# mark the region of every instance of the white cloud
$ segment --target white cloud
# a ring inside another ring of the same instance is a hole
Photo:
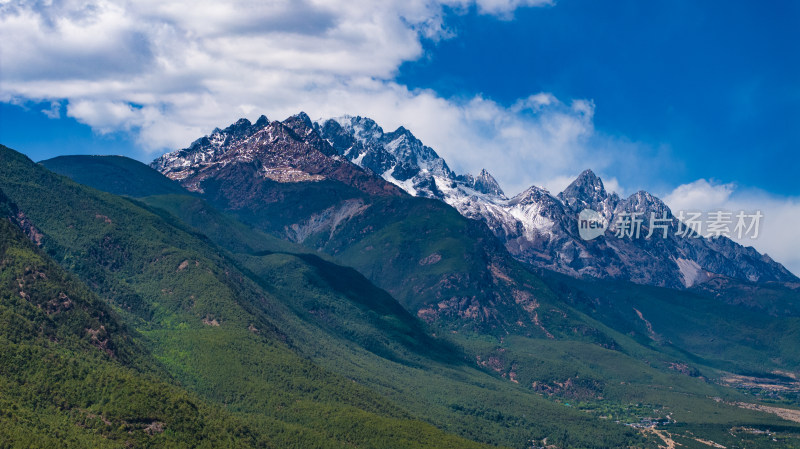
[[[564,190],[577,178],[578,174],[576,172],[575,174],[561,175],[548,179],[538,187],[543,187],[549,191],[552,195],[556,195]]]
[[[678,186],[668,195],[663,199],[673,210],[696,211],[709,211],[716,210],[724,204],[728,203],[735,189],[735,184],[721,184],[703,179],[699,179],[691,183]]]
[[[141,126],[141,114],[129,104],[124,102],[101,101],[89,100],[76,100],[69,103],[67,107],[67,115],[85,123],[89,123],[97,130],[102,133],[106,133],[121,129],[129,129],[134,126]]]
[[[535,93],[507,107],[484,97],[446,99],[429,90],[411,90],[393,81],[400,64],[423,57],[422,38],[445,39],[454,36],[443,21],[446,7],[509,19],[518,7],[551,5],[550,0],[386,0],[381,2],[345,0],[274,0],[270,2],[193,0],[125,0],[54,0],[42,3],[14,0],[0,3],[0,54],[3,70],[0,74],[0,101],[58,101],[66,107],[66,114],[102,133],[121,131],[133,133],[145,153],[136,156],[143,159],[159,152],[185,147],[194,139],[245,116],[252,119],[263,113],[280,120],[303,109],[317,119],[349,113],[370,116],[387,128],[404,125],[437,151],[459,172],[491,171],[511,195],[535,183],[555,187],[564,176],[589,167],[601,173],[633,163],[641,169],[645,163],[637,144],[598,135],[593,128],[594,104],[588,100],[565,100],[548,93]]]
[[[553,5],[553,0],[480,0],[476,2],[480,12],[487,14],[499,15],[505,18],[510,18],[510,15],[513,11],[521,6],[534,6]]]
[[[497,177],[505,191],[514,194],[536,183],[550,187],[548,180],[561,173],[572,173],[577,166],[590,163],[594,158],[588,151],[587,143],[593,133],[592,108],[587,108],[588,103],[582,102],[566,105],[551,96],[550,104],[524,99],[507,108],[481,96],[462,101],[444,100],[429,91],[410,92],[400,86],[393,86],[392,93],[385,97],[376,93],[349,105],[340,111],[365,110],[364,115],[381,118],[380,122],[387,128],[403,125],[412,130],[421,140],[435,149],[447,160],[455,171],[476,173],[482,168],[486,168]],[[322,115],[336,114],[337,106],[348,103],[348,99],[343,98]]]
[[[627,194],[626,190],[622,186],[618,180],[618,179],[614,177],[608,178],[602,178],[605,189],[608,193],[615,193],[623,199]]]
[[[50,101],[50,107],[46,109],[42,109],[41,112],[47,117],[52,119],[56,119],[61,118],[61,103],[58,101]]]
[[[762,191],[751,189],[739,189],[734,185],[701,179],[679,186],[663,198],[673,211],[693,211],[710,212],[718,210],[732,212],[734,217],[740,211],[750,214],[760,211],[764,215],[760,222],[758,237],[754,239],[744,236],[738,239],[736,235],[730,236],[743,246],[751,246],[781,263],[794,273],[800,275],[800,238],[798,238],[798,223],[800,223],[800,198],[784,197],[775,196]]]

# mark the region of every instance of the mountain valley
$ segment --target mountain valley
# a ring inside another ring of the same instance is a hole
[[[800,373],[800,292],[797,278],[778,263],[728,239],[684,238],[673,235],[680,223],[663,202],[643,191],[624,199],[606,192],[601,180],[588,170],[557,196],[535,186],[509,199],[488,171],[475,176],[454,174],[443,159],[403,128],[387,134],[371,119],[350,117],[314,122],[302,113],[281,121],[243,119],[147,165],[120,156],[62,156],[36,164],[9,148],[0,148],[5,213],[3,262],[20,268],[2,270],[26,295],[7,289],[2,306],[8,323],[28,315],[27,334],[4,335],[4,357],[13,357],[18,344],[78,360],[79,372],[66,377],[72,396],[29,394],[19,376],[45,376],[50,364],[31,364],[27,373],[0,370],[0,382],[15,387],[3,396],[0,412],[15,423],[0,439],[19,442],[26,429],[38,429],[43,447],[60,431],[88,444],[149,446],[191,440],[199,447],[540,447],[563,448],[660,447],[672,443],[687,447],[799,447],[800,427],[792,412],[800,407],[795,379]],[[594,208],[609,223],[624,212],[654,213],[668,218],[669,238],[648,240],[579,237],[577,215],[583,208]],[[136,407],[118,411],[119,399],[72,386],[94,371],[129,378],[147,392]],[[48,287],[35,299],[24,286],[34,257],[44,279],[71,285]],[[82,309],[80,318],[58,319]]]

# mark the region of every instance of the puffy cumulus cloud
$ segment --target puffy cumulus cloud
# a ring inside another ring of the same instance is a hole
[[[722,184],[704,179],[700,179],[690,183],[681,185],[676,188],[663,199],[673,210],[696,211],[709,211],[716,210],[724,204],[728,203],[735,189],[735,185],[731,183],[727,184]]]
[[[56,101],[66,114],[102,133],[125,131],[135,135],[145,154],[135,156],[144,159],[162,151],[185,147],[196,138],[244,116],[253,119],[263,113],[280,120],[303,109],[316,119],[350,113],[370,116],[389,129],[403,124],[444,156],[457,171],[471,173],[487,167],[512,195],[536,182],[556,193],[565,185],[565,176],[588,167],[602,173],[627,164],[626,154],[641,167],[644,163],[637,145],[616,142],[613,138],[598,136],[593,127],[594,103],[586,100],[560,99],[549,93],[537,93],[505,106],[484,97],[446,99],[429,90],[411,90],[392,81],[401,63],[422,57],[421,39],[445,39],[453,36],[444,22],[445,10],[471,10],[508,19],[518,7],[550,5],[550,0],[388,0],[380,2],[346,0],[194,1],[118,0],[6,0],[0,3],[0,54],[3,66],[0,82],[0,101]]]
[[[29,81],[40,83],[47,80],[60,81],[68,79],[95,80],[130,73],[132,66],[144,71],[153,58],[148,35],[136,24],[136,18],[128,14],[124,8],[111,3],[101,2],[93,3],[8,1],[0,4],[0,35],[3,41],[0,45],[3,67],[3,81],[10,84],[2,88],[4,97],[15,93],[25,94],[28,89],[19,89],[16,85]],[[59,97],[58,92],[42,92],[41,97]]]
[[[700,179],[691,183],[680,185],[663,198],[673,211],[700,211],[704,212],[721,211],[732,212],[733,227],[736,223],[735,215],[743,210],[746,214],[753,214],[759,211],[764,215],[759,224],[758,235],[755,239],[745,236],[739,238],[735,235],[730,236],[743,246],[751,246],[781,263],[796,275],[800,275],[800,238],[798,238],[798,223],[800,223],[800,197],[780,197],[755,189],[742,189],[733,184],[727,184]]]
[[[91,123],[93,127],[101,133],[106,133],[121,129],[130,129],[130,127],[140,124],[140,115],[137,110],[129,104],[124,102],[102,101],[86,100],[80,99],[71,102],[67,108],[67,114],[72,117],[76,117],[87,123]]]
[[[607,192],[611,193],[615,193],[622,198],[627,197],[627,192],[620,183],[618,179],[614,177],[609,178],[602,178],[603,180],[604,186]]]

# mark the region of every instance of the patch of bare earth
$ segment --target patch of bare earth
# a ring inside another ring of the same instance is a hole
[[[216,327],[220,326],[220,324],[218,320],[209,316],[206,316],[202,321],[203,324]]]
[[[792,381],[782,381],[774,379],[763,378],[733,374],[729,374],[721,379],[723,384],[737,388],[758,389],[774,392],[779,392],[800,391],[800,382]]]
[[[641,429],[644,434],[652,433],[658,437],[663,441],[664,445],[659,444],[659,448],[668,449],[676,449],[677,443],[672,439],[670,434],[663,430],[659,430],[652,427],[647,427]]]
[[[155,421],[153,421],[148,425],[144,428],[144,432],[151,436],[158,433],[162,433],[164,430],[165,426],[163,422]]]
[[[726,446],[719,444],[709,440],[706,440],[698,438],[694,438],[694,440],[698,442],[706,445],[709,446],[722,449],[726,449]]]
[[[635,308],[633,308],[636,314],[639,318],[641,320],[644,322],[649,334],[650,338],[655,341],[659,340],[658,336],[654,331],[652,324],[643,316],[642,312]]]
[[[786,420],[800,423],[800,410],[782,408],[741,402],[736,402],[732,404],[741,408],[769,413],[776,415]]]

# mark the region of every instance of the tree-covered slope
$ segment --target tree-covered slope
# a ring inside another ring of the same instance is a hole
[[[188,389],[259,427],[261,433],[278,447],[471,447],[473,443],[447,434],[417,419],[371,390],[314,364],[291,348],[291,337],[280,331],[277,325],[288,309],[251,282],[205,238],[175,226],[130,201],[81,186],[48,171],[8,148],[0,148],[0,188],[19,206],[30,231],[48,252],[118,310],[127,323],[142,336],[141,341],[168,373]]]
[[[525,448],[530,440],[569,436],[570,447],[617,447],[621,445],[646,445],[646,440],[628,428],[596,419],[547,401],[532,392],[491,376],[462,361],[458,352],[424,333],[420,322],[356,272],[308,255],[263,251],[232,259],[198,230],[159,209],[90,189],[48,172],[17,153],[4,148],[1,187],[15,199],[40,237],[43,248],[80,276],[105,299],[111,302],[142,337],[142,342],[174,378],[190,390],[236,414],[255,421],[277,421],[293,431],[267,427],[267,436],[285,447],[471,447],[469,440]]]
[[[643,345],[663,350],[668,349],[681,350],[691,361],[730,371],[758,375],[768,375],[775,371],[798,372],[800,366],[800,290],[781,284],[757,284],[721,278],[690,290],[677,290],[606,280],[580,280],[550,272],[541,272],[549,284],[563,300],[622,333],[631,335]]]
[[[162,194],[187,193],[178,183],[167,178],[151,168],[132,159],[122,156],[94,156],[77,155],[73,156],[60,156],[39,162],[53,172],[69,177],[79,183],[95,187],[102,185],[102,190],[118,195],[137,197]]]
[[[114,312],[75,277],[67,273],[33,244],[14,222],[18,219],[18,209],[0,192],[0,330],[0,447],[177,447],[278,447],[260,425],[265,424],[280,432],[292,430],[278,422],[256,423],[236,417],[175,385],[148,352],[138,344]]]

